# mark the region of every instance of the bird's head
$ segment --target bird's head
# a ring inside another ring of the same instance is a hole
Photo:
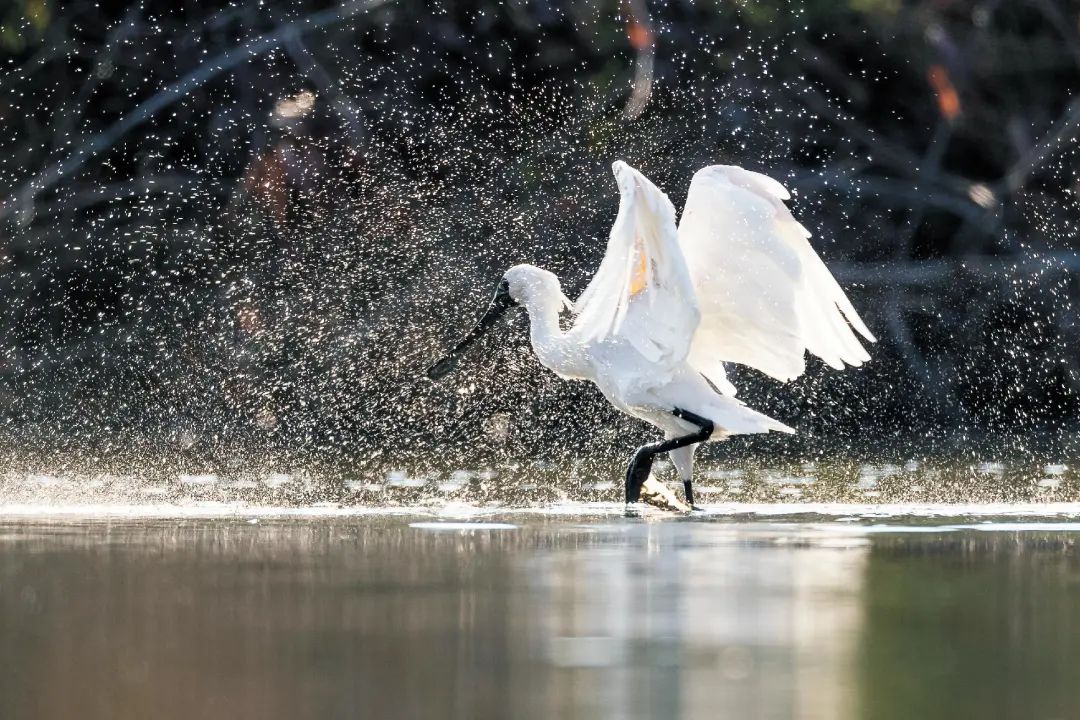
[[[563,293],[558,277],[546,270],[527,264],[519,264],[510,268],[504,273],[503,280],[507,286],[507,290],[512,300],[527,308],[537,308],[549,303],[569,308],[573,306]]]
[[[634,168],[622,160],[617,160],[612,163],[612,171],[615,177],[621,193],[625,194],[632,191],[635,187],[639,185],[644,176]]]
[[[563,293],[558,279],[553,273],[531,265],[514,265],[505,272],[486,311],[474,327],[444,357],[429,368],[427,374],[430,379],[440,379],[456,368],[458,360],[473,343],[504,314],[512,308],[520,306],[538,310],[546,308],[549,304],[556,309],[563,307],[572,308],[572,304]]]

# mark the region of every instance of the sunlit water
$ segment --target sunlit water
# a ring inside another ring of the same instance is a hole
[[[569,503],[620,505],[624,467],[609,459],[558,464],[540,460],[505,462],[488,467],[460,468],[419,464],[396,466],[392,460],[377,468],[318,470],[190,467],[182,470],[152,467],[119,471],[57,469],[42,465],[0,472],[0,510],[25,512],[56,511],[68,506],[132,506],[142,513],[147,506],[196,507],[198,514],[217,504],[263,508],[336,509],[346,513],[392,508],[431,511],[458,507],[534,509]],[[982,505],[1064,504],[1080,503],[1080,463],[1072,460],[1008,461],[978,459],[910,460],[897,463],[864,463],[840,460],[762,464],[746,462],[731,466],[699,464],[695,476],[695,492],[700,503],[713,506],[798,504],[925,505],[949,504]],[[679,486],[670,463],[660,460],[654,466],[661,479]]]
[[[384,718],[1070,718],[1080,709],[1080,614],[1079,505],[715,505],[689,519],[660,513],[626,519],[618,503],[573,501],[512,509],[447,504],[418,513],[386,507],[289,506],[193,501],[174,505],[10,506],[0,529],[0,718],[240,718],[361,717]]]

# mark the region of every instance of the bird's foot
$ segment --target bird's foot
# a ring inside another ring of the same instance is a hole
[[[690,512],[692,507],[677,497],[666,485],[650,475],[642,485],[640,495],[641,501],[665,510],[680,512]]]

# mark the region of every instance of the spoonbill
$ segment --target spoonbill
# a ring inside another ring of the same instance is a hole
[[[615,407],[660,429],[665,440],[643,445],[632,454],[625,476],[625,502],[656,501],[667,489],[650,475],[655,456],[667,452],[684,485],[685,506],[667,492],[665,505],[693,509],[693,459],[698,443],[747,433],[794,432],[792,428],[742,404],[725,373],[725,361],[750,366],[784,383],[804,373],[806,351],[836,369],[860,365],[870,358],[854,331],[872,343],[875,339],[808,240],[810,234],[793,216],[784,202],[791,196],[773,178],[735,166],[715,165],[700,169],[693,177],[680,222],[668,197],[640,172],[619,160],[612,167],[622,198],[600,267],[575,303],[567,299],[555,274],[531,265],[517,265],[506,271],[488,308],[474,328],[426,373],[438,380],[454,369],[463,353],[507,310],[518,305],[528,311],[532,349],[542,364],[564,379],[591,380]],[[568,331],[560,327],[560,311],[571,310],[575,319]]]

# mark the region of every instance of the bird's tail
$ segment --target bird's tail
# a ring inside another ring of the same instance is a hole
[[[709,412],[705,415],[714,422],[716,429],[714,434],[724,437],[729,435],[762,433],[773,431],[788,433],[796,433],[794,429],[762,413],[748,407],[738,400],[728,396],[716,396],[710,404]]]

